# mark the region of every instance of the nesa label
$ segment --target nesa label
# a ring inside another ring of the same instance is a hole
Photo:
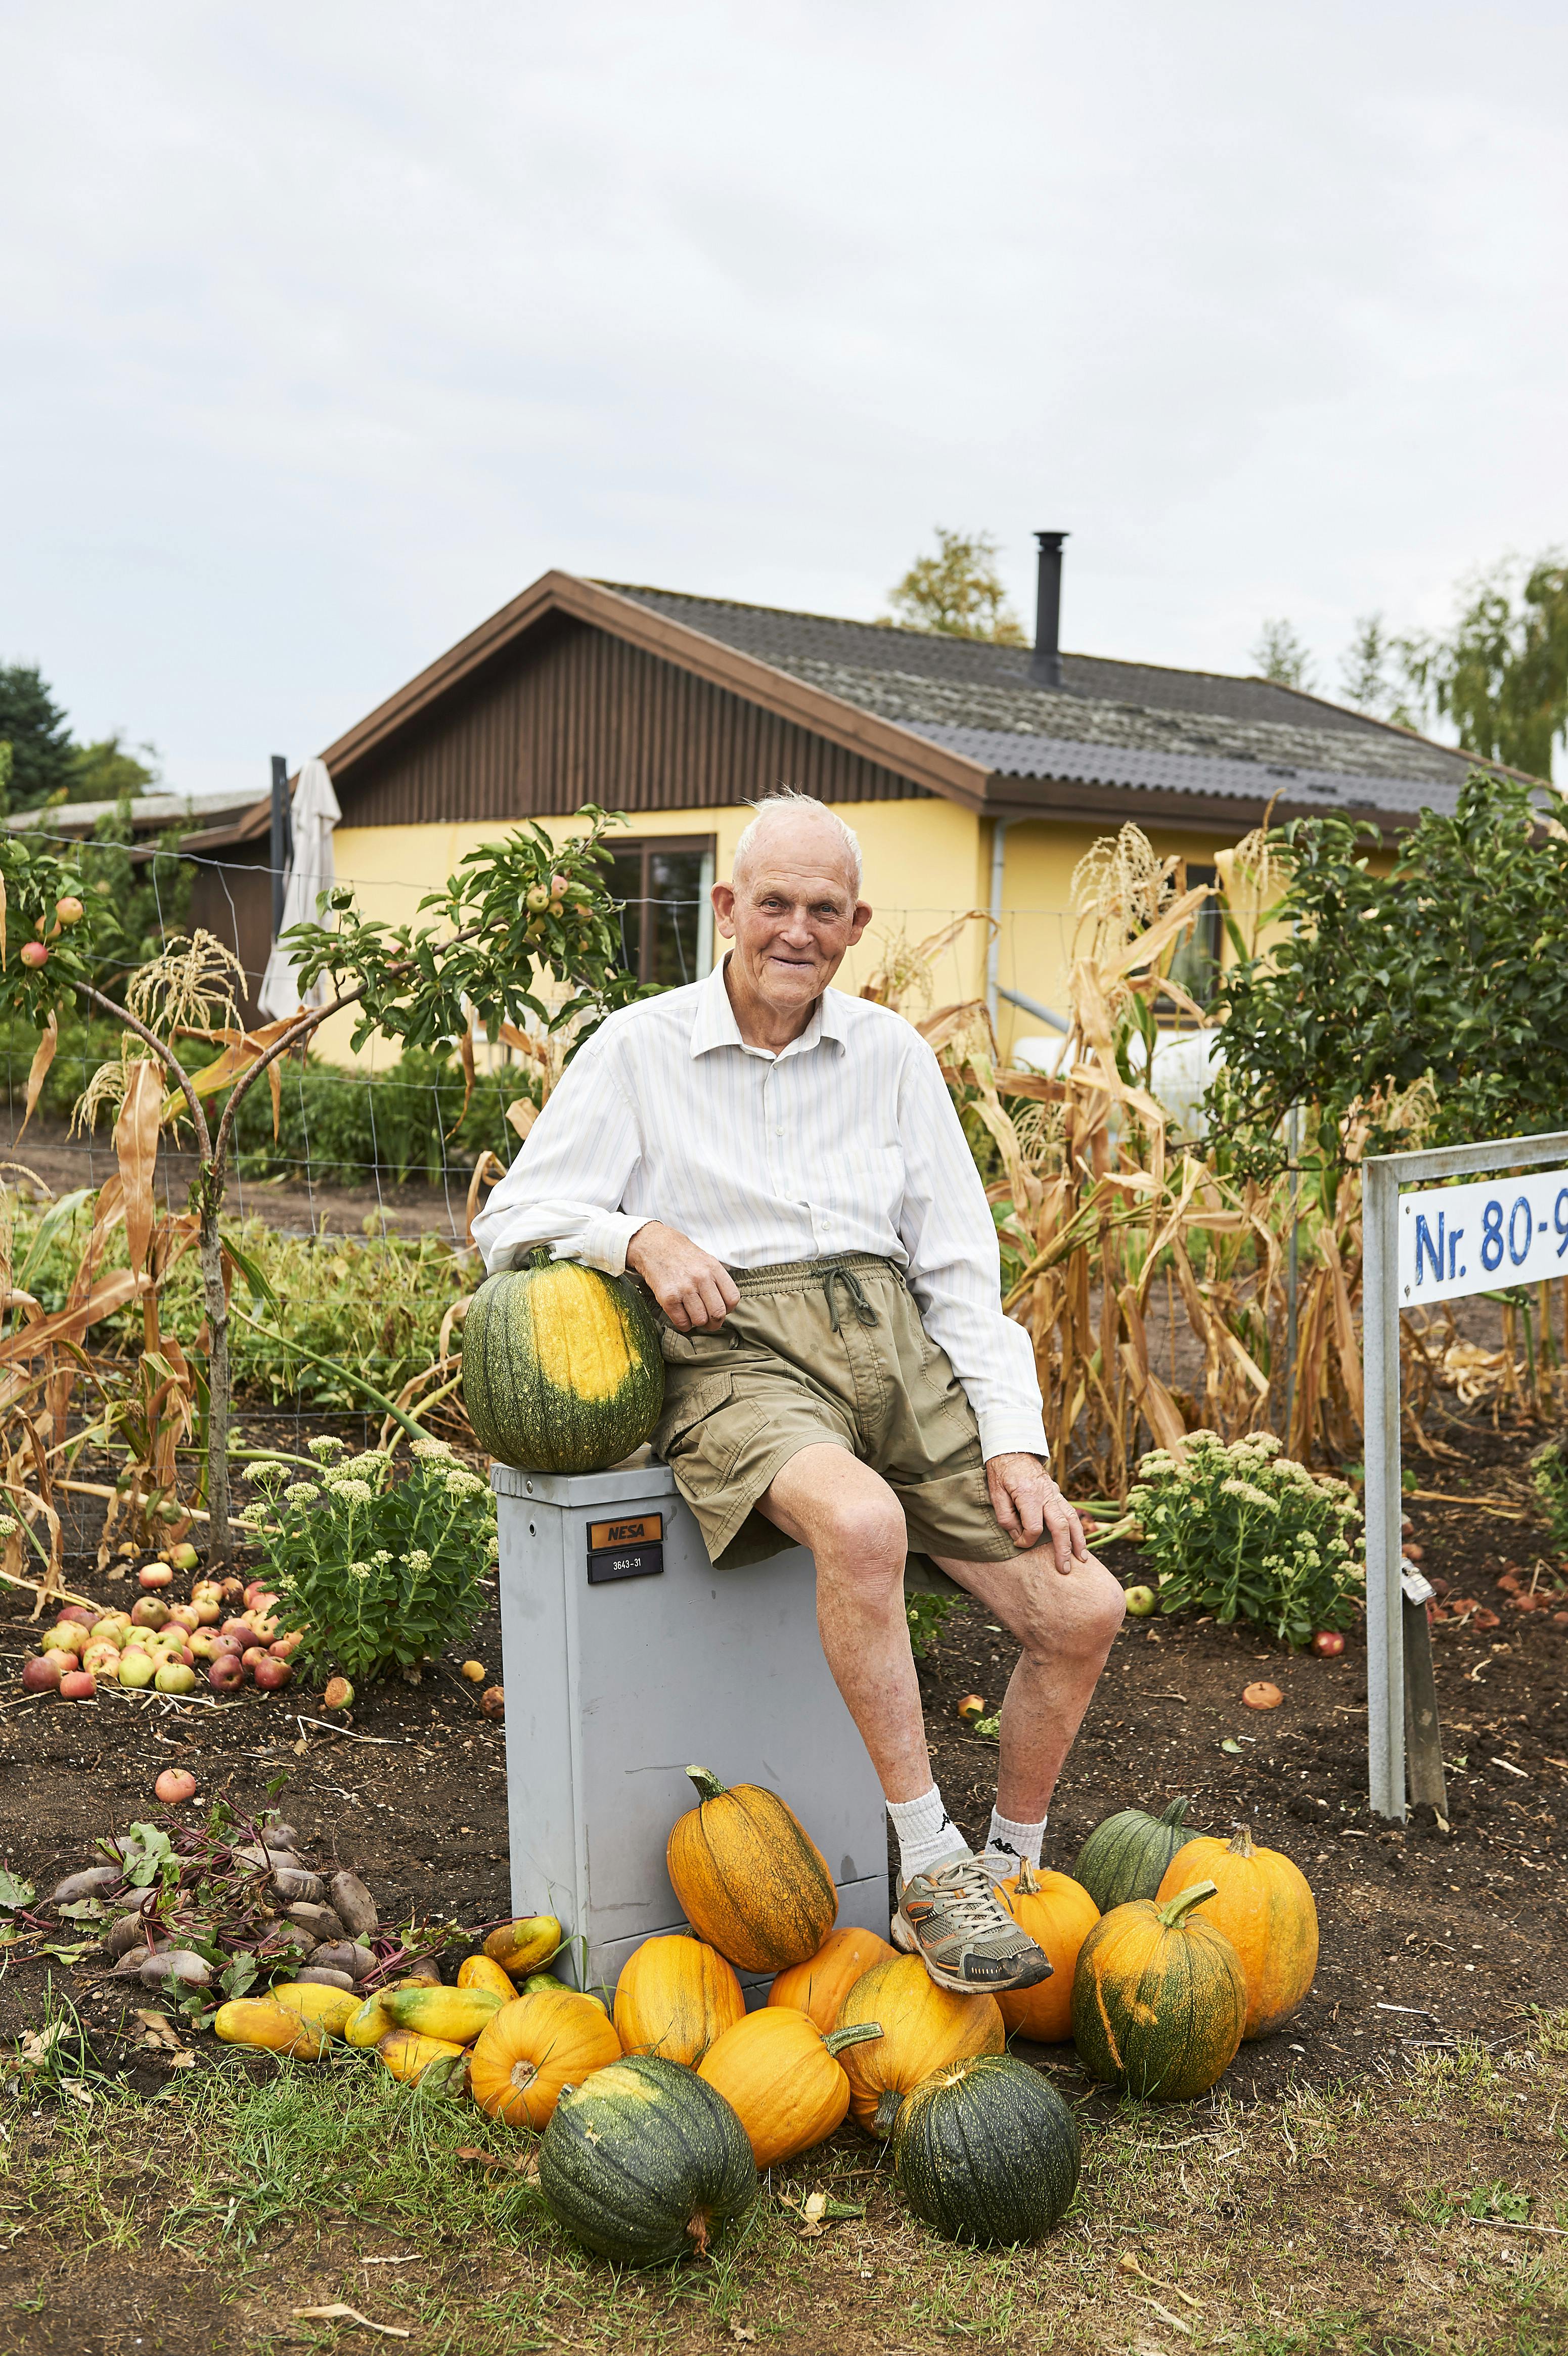
[[[1568,1172],[1557,1169],[1401,1195],[1399,1205],[1398,1284],[1402,1308],[1568,1275]]]

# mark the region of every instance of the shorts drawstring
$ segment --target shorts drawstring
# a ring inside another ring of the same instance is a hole
[[[839,1304],[835,1287],[841,1282],[847,1287],[855,1313],[861,1326],[873,1327],[879,1323],[878,1313],[869,1300],[855,1271],[845,1266],[830,1266],[824,1275],[824,1290],[829,1312],[831,1330],[837,1334],[841,1333]]]

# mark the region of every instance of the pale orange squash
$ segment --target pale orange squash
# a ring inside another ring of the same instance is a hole
[[[1313,1893],[1299,1869],[1281,1852],[1253,1845],[1249,1826],[1238,1824],[1229,1843],[1208,1836],[1190,1841],[1172,1862],[1161,1882],[1158,1898],[1165,1901],[1195,1879],[1213,1881],[1216,1892],[1197,1910],[1229,1939],[1241,1961],[1248,1996],[1243,2040],[1263,2037],[1278,2029],[1298,2009],[1310,1991],[1318,1958],[1318,1926]]]
[[[470,2067],[470,2090],[482,2110],[514,2126],[544,2129],[563,2090],[622,2056],[619,2037],[601,2007],[577,1992],[559,1986],[554,1992],[528,1994],[504,2005],[483,2029],[473,2050]]]
[[[806,1962],[791,1965],[774,1978],[767,2000],[768,2007],[788,2007],[805,2012],[825,2036],[836,2027],[844,2000],[856,1982],[875,1965],[895,1959],[896,1950],[873,1932],[847,1925],[832,1931],[818,1952]]]
[[[1028,1935],[1042,1949],[1052,1967],[1051,1976],[1027,1989],[1001,1994],[997,1998],[1008,2030],[1040,2042],[1063,2041],[1072,2036],[1072,1998],[1074,1970],[1083,1943],[1101,1916],[1093,1900],[1079,1882],[1057,1871],[1040,1872],[1025,1862],[1015,1876],[998,1886],[997,1895]]]
[[[516,1984],[499,1965],[485,1953],[468,1956],[460,1966],[456,1977],[456,1986],[462,1989],[476,1988],[493,1993],[508,2004],[517,1994]]]
[[[776,1972],[816,1954],[836,1921],[838,1896],[827,1862],[784,1800],[764,1787],[744,1783],[729,1790],[708,1769],[694,1765],[686,1770],[700,1794],[699,1805],[678,1819],[669,1836],[666,1858],[670,1881],[689,1922],[702,1938],[739,1967],[756,1972]]]
[[[875,2021],[882,2028],[880,2038],[846,2049],[841,2065],[850,2083],[850,2110],[862,2128],[883,2138],[890,2135],[903,2096],[945,2064],[974,2053],[1002,2053],[1007,2040],[999,2005],[988,1995],[961,1995],[943,1988],[931,1979],[920,1956],[899,1955],[862,1975],[844,2001],[837,2025],[842,2028]]]
[[[742,2018],[719,2038],[699,2064],[699,2074],[724,2096],[741,2121],[759,2169],[797,2156],[822,2142],[841,2125],[850,2104],[850,2083],[837,2056],[847,2048],[880,2037],[880,2023],[860,2023],[823,2033],[802,2010],[772,2004]]]
[[[624,2054],[647,2052],[694,2067],[721,2033],[744,2016],[744,1999],[736,1974],[725,1958],[698,1938],[682,1933],[645,1940],[623,1966],[615,1990],[613,2021]]]

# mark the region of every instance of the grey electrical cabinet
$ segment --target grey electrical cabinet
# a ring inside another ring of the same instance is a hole
[[[566,1976],[612,1987],[627,1954],[647,1935],[680,1929],[685,1919],[664,1867],[669,1827],[697,1797],[683,1771],[690,1762],[709,1766],[725,1783],[761,1783],[785,1797],[829,1862],[839,1889],[838,1922],[889,1934],[886,1814],[876,1775],[819,1650],[813,1560],[798,1547],[752,1566],[716,1572],[667,1466],[652,1459],[583,1476],[549,1475],[496,1465],[512,1908],[518,1913],[553,1912],[580,1944]]]

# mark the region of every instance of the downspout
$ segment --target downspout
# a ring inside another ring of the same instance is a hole
[[[993,1032],[997,1029],[998,1015],[999,952],[1006,837],[1012,820],[998,815],[993,821],[991,854],[989,907],[990,929],[987,962],[987,1003]]]

